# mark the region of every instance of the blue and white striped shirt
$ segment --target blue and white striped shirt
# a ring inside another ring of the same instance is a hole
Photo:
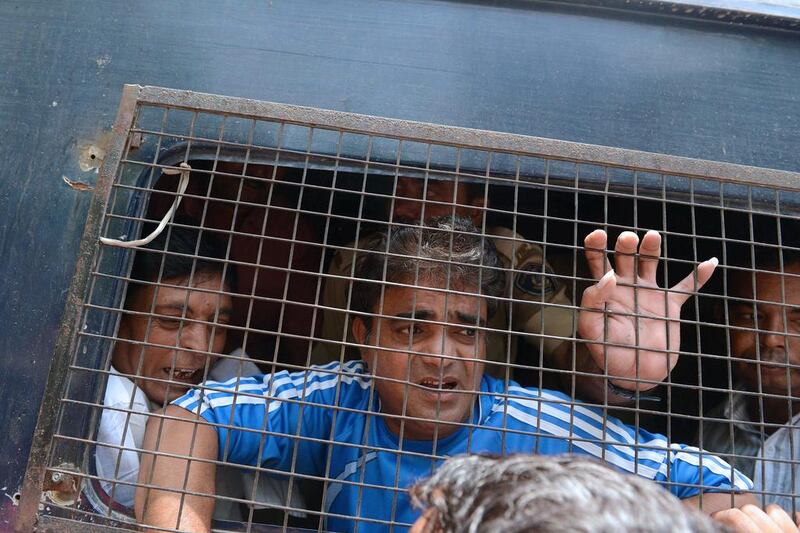
[[[445,457],[466,453],[532,453],[549,454],[578,453],[600,458],[620,469],[667,484],[670,491],[683,499],[705,491],[747,491],[753,487],[750,480],[720,459],[692,447],[668,443],[663,436],[632,428],[615,419],[605,416],[602,409],[578,404],[559,392],[525,388],[484,375],[471,420],[453,434],[435,441],[402,440],[389,431],[380,412],[380,404],[373,380],[360,360],[343,364],[335,363],[296,373],[283,372],[223,382],[208,382],[173,402],[214,424],[219,438],[219,460],[329,478],[325,495],[326,527],[333,531],[386,531],[391,523],[402,532],[419,514],[412,506],[405,489],[429,475]]]

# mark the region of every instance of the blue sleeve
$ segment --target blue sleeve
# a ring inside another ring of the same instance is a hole
[[[209,381],[172,402],[173,404],[200,415],[205,420],[213,424],[219,440],[219,460],[246,465],[259,465],[280,470],[314,474],[324,465],[324,452],[330,437],[333,408],[344,399],[356,397],[350,389],[367,389],[366,379],[361,373],[360,363],[352,362],[345,365],[334,363],[321,367],[313,367],[307,371],[292,373],[284,371],[274,374],[258,375],[221,382]]]
[[[538,433],[551,436],[550,441],[560,441],[566,445],[560,450],[556,447],[547,454],[570,451],[593,456],[628,472],[660,482],[668,482],[670,491],[679,498],[688,498],[703,492],[748,491],[754,488],[751,480],[718,457],[694,447],[678,444],[669,444],[664,436],[628,426],[619,420],[605,415],[601,408],[581,404],[562,394],[550,391],[531,390],[512,386],[508,391],[513,397],[509,398],[507,406],[508,416]]]

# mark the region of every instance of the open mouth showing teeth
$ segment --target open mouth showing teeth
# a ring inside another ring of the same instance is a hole
[[[425,388],[437,390],[452,390],[456,388],[458,384],[456,380],[446,378],[442,380],[435,378],[426,378],[417,383],[421,386]]]
[[[203,376],[203,368],[175,368],[173,371],[170,367],[166,367],[162,369],[168,376],[172,371],[172,380],[174,381],[192,384],[198,384]]]

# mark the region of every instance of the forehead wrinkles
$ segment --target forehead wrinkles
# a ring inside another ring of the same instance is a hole
[[[442,290],[434,290],[441,287],[421,286],[401,288],[391,288],[391,303],[385,306],[381,313],[390,316],[400,313],[409,314],[418,320],[459,324],[464,323],[464,316],[473,317],[482,323],[485,319],[485,309],[482,298],[475,294],[456,294]],[[470,323],[474,321],[470,318]]]
[[[474,286],[451,274],[450,279],[447,279],[447,273],[437,270],[429,271],[420,269],[418,278],[413,272],[408,273],[393,282],[403,284],[403,287],[395,287],[400,289],[405,288],[413,290],[414,294],[427,293],[434,295],[440,295],[446,297],[450,301],[457,297],[466,298],[479,304],[482,300],[480,293]]]
[[[147,293],[157,298],[156,305],[168,303],[178,303],[182,305],[186,302],[198,297],[209,296],[216,303],[224,296],[217,292],[225,289],[219,272],[197,272],[192,278],[192,284],[188,285],[189,278],[175,278],[163,280],[160,284],[147,287]],[[201,285],[209,285],[204,287]]]

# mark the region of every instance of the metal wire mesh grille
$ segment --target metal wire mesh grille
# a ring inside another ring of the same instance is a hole
[[[131,520],[134,489],[157,486],[151,453],[141,453],[147,420],[160,447],[160,422],[177,420],[162,408],[192,387],[199,391],[180,405],[207,413],[188,441],[211,430],[218,453],[194,463],[217,466],[216,523],[223,531],[297,527],[315,530],[404,530],[415,517],[406,494],[410,485],[433,472],[443,457],[458,453],[583,453],[645,477],[655,477],[681,497],[743,481],[718,455],[756,480],[755,495],[795,510],[794,418],[797,386],[797,210],[796,176],[784,173],[463,130],[151,89],[140,91],[102,216],[101,235],[128,241],[148,234],[178,198],[181,202],[153,251],[98,245],[70,353],[47,460],[51,511],[82,520],[121,525]],[[611,265],[624,305],[588,313],[585,300]],[[661,235],[660,253],[627,246],[604,266],[601,251],[648,229]],[[721,264],[699,293],[695,266],[713,256]],[[190,485],[188,476],[172,494],[181,494],[179,514],[203,491]],[[181,163],[192,167],[186,194],[176,194],[179,176],[163,173]],[[587,245],[596,267],[587,266],[584,238],[598,228],[608,232],[608,241]],[[60,499],[65,476],[79,481],[78,494]],[[168,446],[156,452],[165,459],[187,455]],[[439,230],[420,230],[436,218],[451,224]],[[628,337],[611,335],[619,321],[629,324]],[[667,442],[701,446],[706,452],[668,447]],[[149,272],[137,272],[140,256],[151,256]],[[170,264],[183,261],[189,269],[173,275]],[[594,330],[581,321],[594,315]]]

